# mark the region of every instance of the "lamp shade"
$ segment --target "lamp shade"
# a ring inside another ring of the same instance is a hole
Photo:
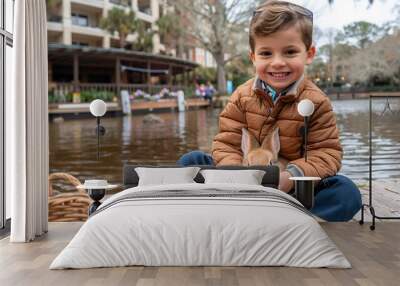
[[[300,101],[297,107],[297,109],[300,115],[304,117],[312,115],[314,111],[314,105],[312,101],[308,99],[304,99]]]
[[[99,99],[95,99],[97,100],[93,100],[90,105],[90,111],[92,115],[96,117],[100,117],[104,115],[105,114],[107,109],[104,101]]]

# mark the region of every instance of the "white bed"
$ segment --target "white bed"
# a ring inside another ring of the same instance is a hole
[[[232,184],[205,184],[191,183],[160,186],[140,186],[128,189],[111,197],[102,204],[97,211],[81,228],[72,240],[51,264],[50,269],[108,267],[135,265],[158,266],[276,266],[350,268],[350,264],[326,234],[315,219],[292,197],[276,189],[261,186]],[[172,196],[154,197],[157,192],[162,195],[168,192],[176,194]],[[194,192],[198,192],[199,196],[190,196]]]

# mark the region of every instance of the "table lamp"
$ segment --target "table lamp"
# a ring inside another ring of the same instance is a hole
[[[106,105],[104,101],[99,99],[94,99],[90,104],[90,111],[92,115],[96,117],[97,121],[96,131],[97,139],[97,160],[99,160],[99,156],[100,136],[103,136],[105,133],[105,129],[104,127],[100,125],[100,117],[101,117],[105,114],[107,109]]]
[[[313,114],[314,110],[314,105],[311,100],[307,99],[305,99],[300,101],[297,107],[297,109],[300,115],[304,117],[304,153],[306,163],[307,161],[307,145],[308,129],[308,125],[309,117]]]
[[[314,182],[321,179],[318,177],[309,177],[306,176],[302,177],[291,177],[290,180],[295,180],[295,197],[308,209],[313,208],[314,204]],[[299,102],[297,109],[300,115],[304,117],[304,134],[303,132],[304,140],[304,158],[307,163],[307,145],[308,129],[309,117],[313,114],[314,110],[314,105],[310,99],[304,99]]]

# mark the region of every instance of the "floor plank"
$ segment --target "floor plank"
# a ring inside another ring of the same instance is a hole
[[[206,286],[210,285],[249,286],[278,285],[303,285],[307,286],[322,285],[339,285],[384,286],[399,285],[398,276],[400,269],[400,223],[394,222],[379,222],[375,231],[370,231],[368,223],[362,226],[355,222],[347,223],[320,223],[330,237],[344,253],[352,264],[353,269],[315,269],[280,267],[128,267],[76,270],[62,270],[52,271],[48,270],[50,263],[80,228],[81,223],[50,223],[49,233],[29,244],[9,243],[8,238],[0,240],[0,286],[33,285],[70,286],[75,285],[125,285],[148,286],[176,286],[185,285]]]
[[[387,217],[400,217],[400,179],[391,179],[389,180],[374,180],[372,184],[372,204],[375,210],[376,216]],[[354,181],[359,188],[362,196],[363,203],[368,204],[369,202],[369,192],[368,181],[362,180]],[[372,222],[372,217],[368,208],[367,210],[366,208],[364,220],[367,222]],[[359,221],[361,217],[361,211],[354,216],[353,221]],[[383,221],[378,219],[377,219],[379,221]]]

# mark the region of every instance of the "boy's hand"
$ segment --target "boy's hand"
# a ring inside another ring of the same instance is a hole
[[[282,171],[284,172],[280,172],[279,189],[284,192],[287,193],[293,188],[294,184],[295,183],[291,180],[288,179],[293,176],[287,171]]]

